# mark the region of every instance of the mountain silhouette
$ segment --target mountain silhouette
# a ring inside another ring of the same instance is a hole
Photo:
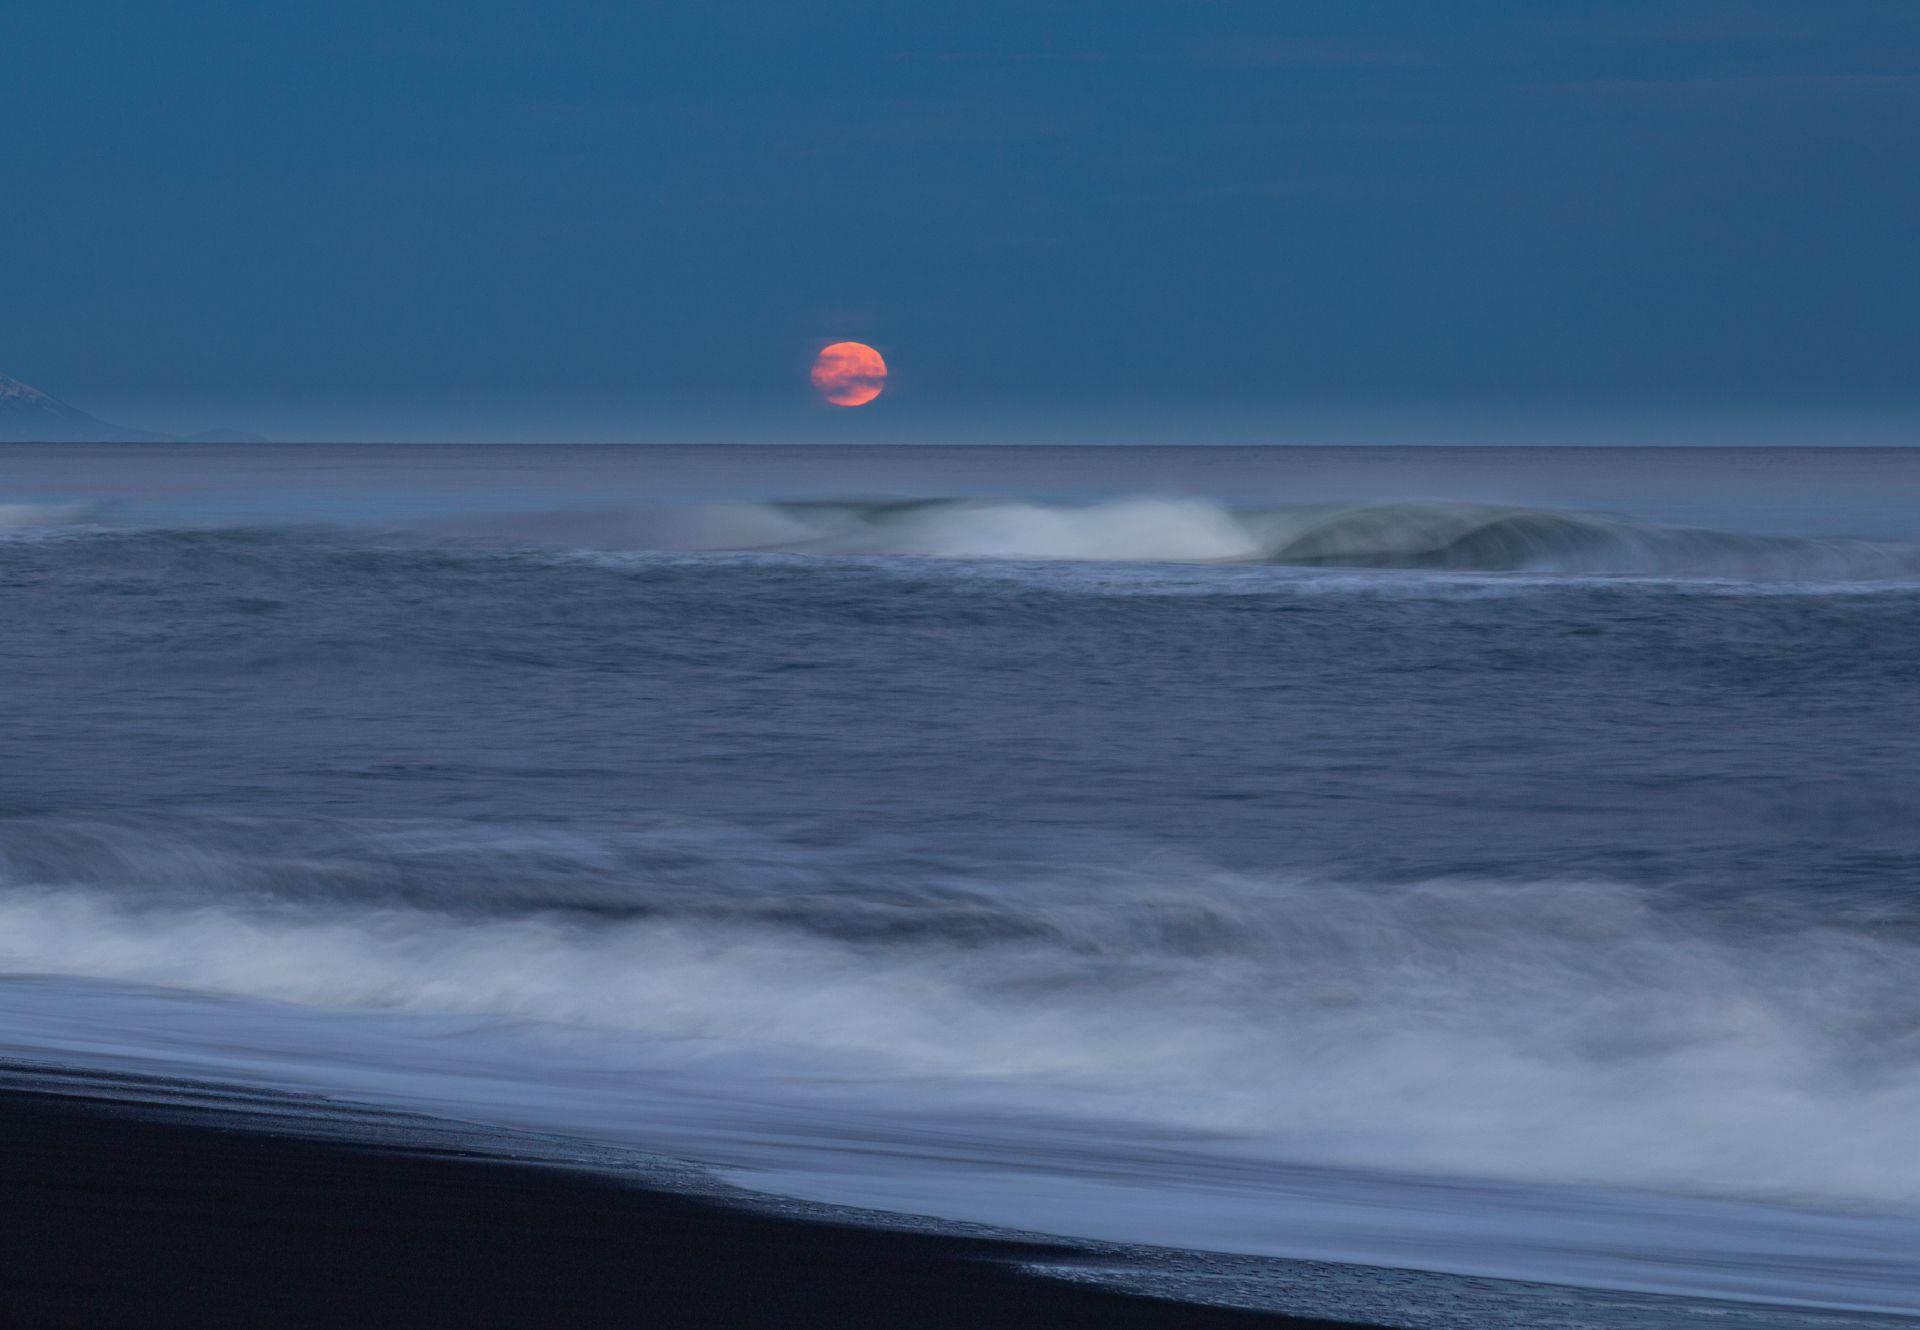
[[[163,441],[167,436],[155,433],[130,429],[105,422],[60,400],[4,374],[0,374],[0,442],[118,442]]]

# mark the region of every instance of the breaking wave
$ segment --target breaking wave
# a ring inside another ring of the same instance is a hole
[[[1265,565],[1315,569],[1364,569],[1797,582],[1905,581],[1920,577],[1920,545],[1902,541],[1753,534],[1659,525],[1603,515],[1529,507],[1441,502],[1239,506],[1202,499],[1141,498],[1103,502],[956,498],[874,501],[715,502],[424,517],[382,532],[390,549],[422,547],[448,554],[472,546],[603,552],[758,553],[826,556],[905,556],[953,560],[1181,565]],[[240,527],[205,524],[156,528],[115,526],[98,506],[0,505],[0,538],[37,544],[69,538],[163,541],[169,559],[190,548],[200,557],[236,555],[295,533],[326,542],[328,534],[358,542],[346,529],[318,524]]]
[[[1920,550],[1904,543],[1753,535],[1660,526],[1598,515],[1488,504],[1410,503],[1239,507],[1207,500],[1142,498],[1101,503],[973,499],[703,504],[460,518],[436,524],[438,529],[465,535],[585,548],[929,556],[943,558],[1186,563],[1259,563],[1295,566],[1826,580],[1896,578],[1920,574]]]
[[[340,1011],[432,1012],[620,1038],[766,1050],[865,1107],[933,1094],[999,1106],[1227,1135],[1286,1160],[1500,1178],[1651,1186],[1685,1192],[1906,1202],[1920,1199],[1920,1163],[1908,1147],[1920,1107],[1919,914],[1862,918],[1771,899],[1678,903],[1618,882],[1444,879],[1393,884],[1239,872],[1172,860],[1120,869],[1067,864],[991,871],[847,858],[708,823],[582,828],[419,822],[15,822],[0,888],[0,974],[52,974]]]

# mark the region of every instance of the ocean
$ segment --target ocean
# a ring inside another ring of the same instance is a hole
[[[1733,1324],[1859,1324],[1920,1309],[1920,449],[13,446],[0,464],[0,1057],[323,1094],[603,1145],[698,1163],[726,1181],[786,1199],[1235,1257],[1231,1299],[1287,1306],[1289,1260],[1683,1298]],[[1443,1298],[1407,1295],[1396,1325],[1449,1325]],[[1615,1301],[1590,1323],[1672,1324]]]

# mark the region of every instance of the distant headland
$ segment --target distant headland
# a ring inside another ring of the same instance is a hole
[[[0,443],[71,442],[239,443],[264,441],[259,436],[241,431],[221,429],[189,436],[178,436],[133,429],[106,422],[43,391],[0,372]]]

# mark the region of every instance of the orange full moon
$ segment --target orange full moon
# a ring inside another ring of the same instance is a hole
[[[811,370],[811,382],[829,404],[845,407],[857,407],[873,401],[883,391],[888,372],[885,362],[877,350],[861,342],[845,341],[827,346],[818,353]]]

